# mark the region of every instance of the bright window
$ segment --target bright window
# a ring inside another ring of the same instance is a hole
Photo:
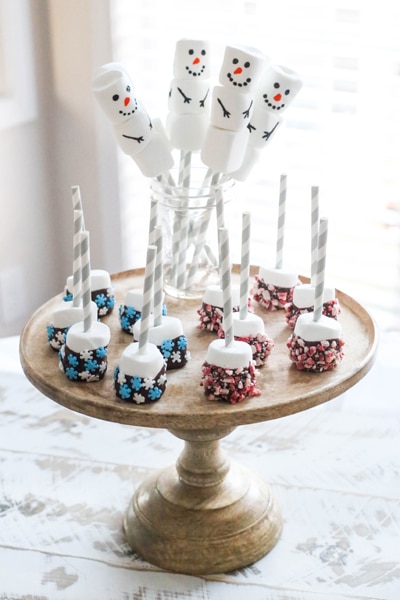
[[[400,297],[399,247],[400,209],[399,159],[400,155],[400,51],[398,39],[400,28],[400,4],[390,1],[349,0],[309,1],[284,0],[274,3],[263,0],[205,0],[197,4],[181,0],[171,3],[160,0],[136,2],[113,0],[111,4],[114,59],[123,63],[131,73],[138,93],[152,117],[165,117],[176,40],[182,37],[206,38],[212,43],[214,72],[217,77],[225,45],[235,42],[255,46],[270,56],[272,61],[291,67],[302,75],[304,86],[294,103],[284,115],[284,126],[264,151],[262,159],[246,181],[236,186],[235,215],[230,220],[239,225],[242,210],[252,210],[252,264],[270,266],[274,264],[279,178],[282,171],[288,174],[288,188],[285,245],[285,260],[296,264],[300,273],[309,274],[309,214],[311,185],[320,186],[321,214],[329,218],[327,277],[336,287],[353,295],[388,323],[392,323]],[[144,262],[148,216],[143,211],[143,200],[149,199],[149,184],[130,159],[120,153],[120,176],[125,267],[142,266]],[[240,249],[231,245],[233,259],[238,261]]]

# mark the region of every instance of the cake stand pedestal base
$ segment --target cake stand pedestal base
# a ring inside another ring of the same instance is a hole
[[[143,482],[134,495],[124,519],[124,528],[129,545],[146,560],[166,570],[195,575],[226,572],[241,568],[258,560],[274,547],[279,537],[282,526],[281,516],[268,486],[248,470],[230,462],[220,445],[219,440],[229,434],[234,428],[227,428],[210,431],[188,430],[171,430],[172,434],[185,441],[185,446],[175,466],[157,472]]]

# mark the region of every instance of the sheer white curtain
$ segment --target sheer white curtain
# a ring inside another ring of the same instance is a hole
[[[176,40],[182,37],[204,37],[212,43],[214,72],[217,77],[225,45],[235,42],[255,46],[270,56],[272,61],[291,67],[301,74],[305,85],[285,116],[284,125],[265,151],[260,162],[245,183],[236,185],[236,199],[231,220],[232,228],[240,226],[240,213],[246,209],[252,212],[252,264],[270,265],[274,262],[279,178],[284,171],[288,176],[285,259],[297,265],[301,273],[309,274],[309,211],[311,185],[320,186],[321,214],[329,218],[328,278],[336,287],[354,295],[388,322],[392,322],[400,295],[400,256],[399,233],[400,218],[399,179],[400,133],[400,53],[398,33],[400,29],[400,4],[387,0],[321,0],[271,2],[263,0],[206,0],[196,3],[184,1],[144,0],[140,2],[114,0],[110,3],[114,59],[124,63],[131,73],[138,92],[152,117],[165,117]],[[149,197],[149,182],[142,177],[131,160],[119,154],[125,260],[125,267],[143,266],[147,229],[147,212],[142,210]],[[233,259],[238,261],[240,249],[233,247]]]

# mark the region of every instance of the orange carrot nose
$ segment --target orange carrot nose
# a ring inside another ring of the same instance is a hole
[[[194,65],[199,63],[200,61],[200,60],[197,56],[193,61],[192,65],[193,63]]]
[[[242,73],[242,68],[240,67],[238,67],[234,72],[235,75],[237,75],[241,73]]]
[[[276,94],[273,98],[275,102],[279,102],[281,100],[282,96],[279,92],[278,94]]]
[[[124,106],[127,106],[129,104],[130,100],[129,96],[128,98],[127,96],[124,100]]]

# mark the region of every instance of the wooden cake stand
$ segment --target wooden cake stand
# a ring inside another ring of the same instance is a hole
[[[181,318],[192,358],[184,368],[168,372],[167,389],[159,401],[142,406],[118,400],[113,387],[113,373],[123,349],[133,340],[119,327],[118,306],[123,303],[127,289],[142,287],[143,269],[113,275],[116,300],[115,310],[103,320],[112,328],[107,373],[103,381],[92,383],[72,382],[59,370],[57,356],[47,343],[46,328],[55,305],[61,300],[61,294],[49,301],[36,311],[23,330],[20,343],[20,357],[26,376],[42,393],[69,409],[108,421],[147,427],[165,428],[186,443],[176,465],[151,475],[138,488],[128,508],[124,521],[125,534],[132,548],[148,561],[167,570],[190,574],[206,574],[229,571],[251,564],[271,550],[278,540],[282,525],[281,515],[269,487],[254,474],[229,460],[218,442],[237,426],[281,417],[304,410],[334,398],[358,382],[372,366],[376,348],[377,338],[374,322],[365,309],[347,295],[337,292],[341,306],[345,356],[343,362],[332,372],[313,374],[298,371],[289,359],[286,343],[291,331],[285,322],[283,311],[270,313],[257,306],[254,311],[264,318],[267,334],[274,340],[275,346],[265,366],[258,371],[257,386],[262,392],[260,396],[248,399],[236,405],[208,401],[200,384],[201,368],[209,342],[216,338],[214,334],[200,330],[197,312],[201,301],[166,298],[168,314]]]

